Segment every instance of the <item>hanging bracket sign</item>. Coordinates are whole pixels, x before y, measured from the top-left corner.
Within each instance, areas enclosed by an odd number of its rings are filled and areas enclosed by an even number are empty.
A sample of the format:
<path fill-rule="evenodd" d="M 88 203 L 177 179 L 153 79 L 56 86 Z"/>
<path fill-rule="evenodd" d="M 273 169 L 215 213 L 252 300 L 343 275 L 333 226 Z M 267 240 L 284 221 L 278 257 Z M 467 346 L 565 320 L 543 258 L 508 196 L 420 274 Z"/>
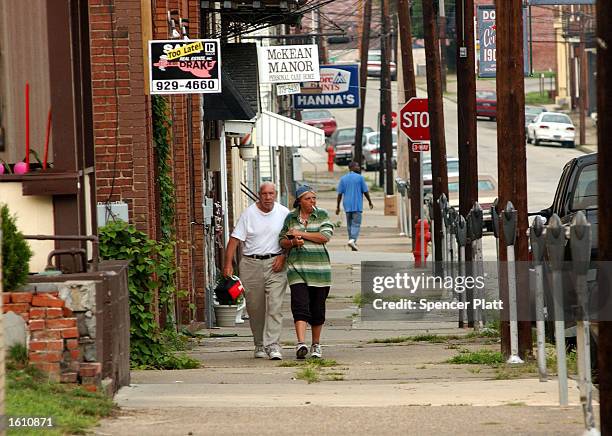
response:
<path fill-rule="evenodd" d="M 258 64 L 260 80 L 261 83 L 287 83 L 320 81 L 318 45 L 280 45 L 278 46 L 258 46 Z"/>
<path fill-rule="evenodd" d="M 200 40 L 149 40 L 149 48 L 150 94 L 186 94 L 221 93 L 221 64 L 220 43 L 218 39 L 204 39 Z"/>

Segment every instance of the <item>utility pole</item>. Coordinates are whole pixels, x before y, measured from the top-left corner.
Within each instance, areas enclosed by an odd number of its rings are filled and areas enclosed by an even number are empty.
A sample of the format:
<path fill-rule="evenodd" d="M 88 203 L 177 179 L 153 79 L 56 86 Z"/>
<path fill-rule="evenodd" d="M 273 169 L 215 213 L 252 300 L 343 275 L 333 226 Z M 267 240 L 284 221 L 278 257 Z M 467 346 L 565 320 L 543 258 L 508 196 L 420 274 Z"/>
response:
<path fill-rule="evenodd" d="M 401 49 L 402 65 L 402 72 L 404 95 L 404 101 L 406 102 L 411 98 L 416 96 L 416 90 L 414 64 L 412 48 L 412 35 L 410 14 L 409 12 L 410 4 L 409 0 L 398 0 L 399 37 Z M 408 139 L 408 145 L 410 189 L 410 200 L 411 212 L 410 223 L 412 231 L 411 235 L 416 235 L 416 223 L 421 217 L 422 206 L 422 201 L 419 190 L 417 188 L 420 184 L 420 153 L 412 152 L 412 144 Z M 412 243 L 414 249 L 415 239 L 413 236 Z"/>
<path fill-rule="evenodd" d="M 372 0 L 364 0 L 363 11 L 363 19 L 360 49 L 360 94 L 361 106 L 357 109 L 356 114 L 355 145 L 354 160 L 360 164 L 362 161 L 362 142 L 364 122 L 364 116 L 366 101 L 367 79 L 367 63 L 369 47 L 370 30 L 370 26 L 372 7 Z"/>
<path fill-rule="evenodd" d="M 386 195 L 393 195 L 394 184 L 392 159 L 393 153 L 392 143 L 391 92 L 390 67 L 390 25 L 389 0 L 382 0 L 382 5 L 381 56 L 381 115 L 385 123 L 381 123 L 380 138 L 380 149 L 384 151 L 384 160 L 381 154 L 381 166 L 384 166 L 385 174 L 385 191 Z"/>
<path fill-rule="evenodd" d="M 441 263 L 443 246 L 442 241 L 442 231 L 443 223 L 440 209 L 437 201 L 443 192 L 448 198 L 448 182 L 447 163 L 441 82 L 440 52 L 435 13 L 433 6 L 433 0 L 423 0 L 423 22 L 425 41 L 425 46 L 428 100 L 430 123 L 432 178 L 433 195 L 434 199 L 433 206 L 435 261 Z"/>
<path fill-rule="evenodd" d="M 498 162 L 499 198 L 500 209 L 504 209 L 508 201 L 512 201 L 518 213 L 515 252 L 516 261 L 528 261 L 528 247 L 527 234 L 528 222 L 525 133 L 524 128 L 524 80 L 522 0 L 505 0 L 503 7 L 496 8 L 497 48 L 497 140 Z M 519 342 L 519 355 L 523 359 L 532 352 L 531 324 L 527 321 L 520 321 L 518 326 Z M 519 303 L 518 314 L 524 314 L 529 301 L 528 287 L 528 278 L 519 273 L 517 277 L 517 298 Z M 510 343 L 509 324 L 505 321 L 502 326 L 502 350 L 506 355 L 510 355 Z M 507 289 L 502 289 L 500 297 L 504 300 L 504 307 L 508 307 L 508 296 Z M 500 260 L 507 261 L 507 254 L 500 249 Z M 500 247 L 504 245 L 504 234 L 500 231 Z M 528 315 L 521 319 L 529 319 Z"/>
<path fill-rule="evenodd" d="M 456 57 L 457 69 L 457 96 L 458 130 L 459 180 L 459 211 L 462 216 L 466 217 L 474 203 L 478 198 L 477 130 L 476 107 L 475 49 L 474 34 L 474 0 L 456 0 L 456 9 L 457 49 Z M 466 244 L 466 259 L 472 259 L 471 244 Z"/>
<path fill-rule="evenodd" d="M 598 158 L 598 221 L 598 259 L 601 265 L 612 260 L 612 188 L 604 175 L 612 168 L 612 149 L 603 145 L 608 143 L 612 130 L 612 66 L 612 27 L 609 22 L 612 18 L 612 3 L 608 0 L 598 0 L 596 7 L 597 28 L 596 33 L 598 43 L 597 52 L 597 103 L 598 125 L 597 132 L 599 149 Z M 602 436 L 612 434 L 612 315 L 610 309 L 599 315 L 598 354 L 600 414 L 600 428 Z M 609 284 L 609 267 L 607 274 L 598 274 L 601 307 L 609 307 L 611 292 Z"/>
<path fill-rule="evenodd" d="M 322 36 L 319 36 L 319 56 L 321 64 L 327 64 L 328 60 L 327 46 L 323 30 L 321 16 L 321 9 L 320 7 L 316 9 L 317 25 L 317 32 Z"/>
<path fill-rule="evenodd" d="M 587 93 L 588 69 L 586 47 L 586 16 L 581 7 L 580 14 L 580 42 L 579 46 L 580 58 L 579 96 L 580 125 L 579 138 L 580 145 L 586 145 L 586 122 L 587 100 L 588 100 Z"/>
<path fill-rule="evenodd" d="M 440 50 L 441 72 L 441 81 L 442 93 L 447 93 L 447 64 L 446 41 L 446 30 L 447 20 L 445 12 L 445 0 L 439 0 L 439 22 L 438 20 L 440 43 Z"/>

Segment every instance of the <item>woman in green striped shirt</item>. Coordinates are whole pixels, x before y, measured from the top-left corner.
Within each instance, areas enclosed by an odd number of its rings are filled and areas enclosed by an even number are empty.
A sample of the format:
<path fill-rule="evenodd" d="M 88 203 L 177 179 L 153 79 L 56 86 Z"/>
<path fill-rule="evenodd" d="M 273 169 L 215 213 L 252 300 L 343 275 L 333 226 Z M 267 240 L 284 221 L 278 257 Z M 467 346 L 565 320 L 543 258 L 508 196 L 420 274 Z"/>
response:
<path fill-rule="evenodd" d="M 288 282 L 291 290 L 291 306 L 298 343 L 296 347 L 296 358 L 303 359 L 308 353 L 308 348 L 305 343 L 306 324 L 311 324 L 312 336 L 311 357 L 322 357 L 320 342 L 321 331 L 325 320 L 325 304 L 331 285 L 331 263 L 325 244 L 330 240 L 333 234 L 333 225 L 326 210 L 316 207 L 316 194 L 310 186 L 303 185 L 297 189 L 294 210 L 287 215 L 279 237 L 280 245 L 289 252 L 287 263 Z"/>

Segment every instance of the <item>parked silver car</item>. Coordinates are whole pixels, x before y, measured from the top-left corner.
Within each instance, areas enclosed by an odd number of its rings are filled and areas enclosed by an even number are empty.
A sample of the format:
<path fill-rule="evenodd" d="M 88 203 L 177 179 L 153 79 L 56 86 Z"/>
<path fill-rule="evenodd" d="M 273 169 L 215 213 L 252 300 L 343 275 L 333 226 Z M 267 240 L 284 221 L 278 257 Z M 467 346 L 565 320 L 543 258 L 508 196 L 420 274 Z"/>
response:
<path fill-rule="evenodd" d="M 380 132 L 376 131 L 367 134 L 362 150 L 363 156 L 363 162 L 362 164 L 367 171 L 378 170 L 380 167 Z M 397 165 L 397 149 L 398 139 L 397 132 L 393 131 L 392 133 L 393 155 L 393 163 L 394 169 Z"/>

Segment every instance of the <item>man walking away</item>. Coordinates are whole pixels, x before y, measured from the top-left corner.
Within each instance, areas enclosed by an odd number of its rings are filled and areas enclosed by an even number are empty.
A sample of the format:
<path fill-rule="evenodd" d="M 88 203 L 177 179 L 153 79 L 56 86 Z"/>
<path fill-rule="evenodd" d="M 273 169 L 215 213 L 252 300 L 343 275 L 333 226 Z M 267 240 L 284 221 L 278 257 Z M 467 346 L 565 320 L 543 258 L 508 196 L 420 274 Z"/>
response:
<path fill-rule="evenodd" d="M 354 251 L 359 251 L 356 244 L 359 234 L 362 219 L 363 205 L 363 198 L 364 194 L 368 201 L 370 209 L 374 207 L 370 198 L 367 184 L 364 177 L 360 174 L 361 168 L 357 162 L 351 162 L 349 165 L 350 172 L 342 177 L 339 182 L 337 189 L 338 190 L 336 215 L 340 215 L 340 204 L 344 195 L 343 205 L 346 215 L 348 235 L 349 239 L 347 245 Z"/>
<path fill-rule="evenodd" d="M 232 264 L 238 244 L 243 243 L 243 254 L 240 264 L 240 278 L 245 289 L 246 304 L 255 345 L 254 358 L 263 358 L 267 356 L 273 360 L 282 360 L 281 347 L 279 343 L 282 324 L 282 315 L 281 308 L 287 285 L 287 277 L 285 269 L 285 256 L 279 244 L 278 235 L 283 227 L 284 221 L 290 210 L 275 201 L 277 195 L 275 185 L 269 182 L 261 184 L 259 192 L 259 200 L 244 211 L 240 217 L 227 246 L 223 272 L 226 277 L 233 274 Z"/>

